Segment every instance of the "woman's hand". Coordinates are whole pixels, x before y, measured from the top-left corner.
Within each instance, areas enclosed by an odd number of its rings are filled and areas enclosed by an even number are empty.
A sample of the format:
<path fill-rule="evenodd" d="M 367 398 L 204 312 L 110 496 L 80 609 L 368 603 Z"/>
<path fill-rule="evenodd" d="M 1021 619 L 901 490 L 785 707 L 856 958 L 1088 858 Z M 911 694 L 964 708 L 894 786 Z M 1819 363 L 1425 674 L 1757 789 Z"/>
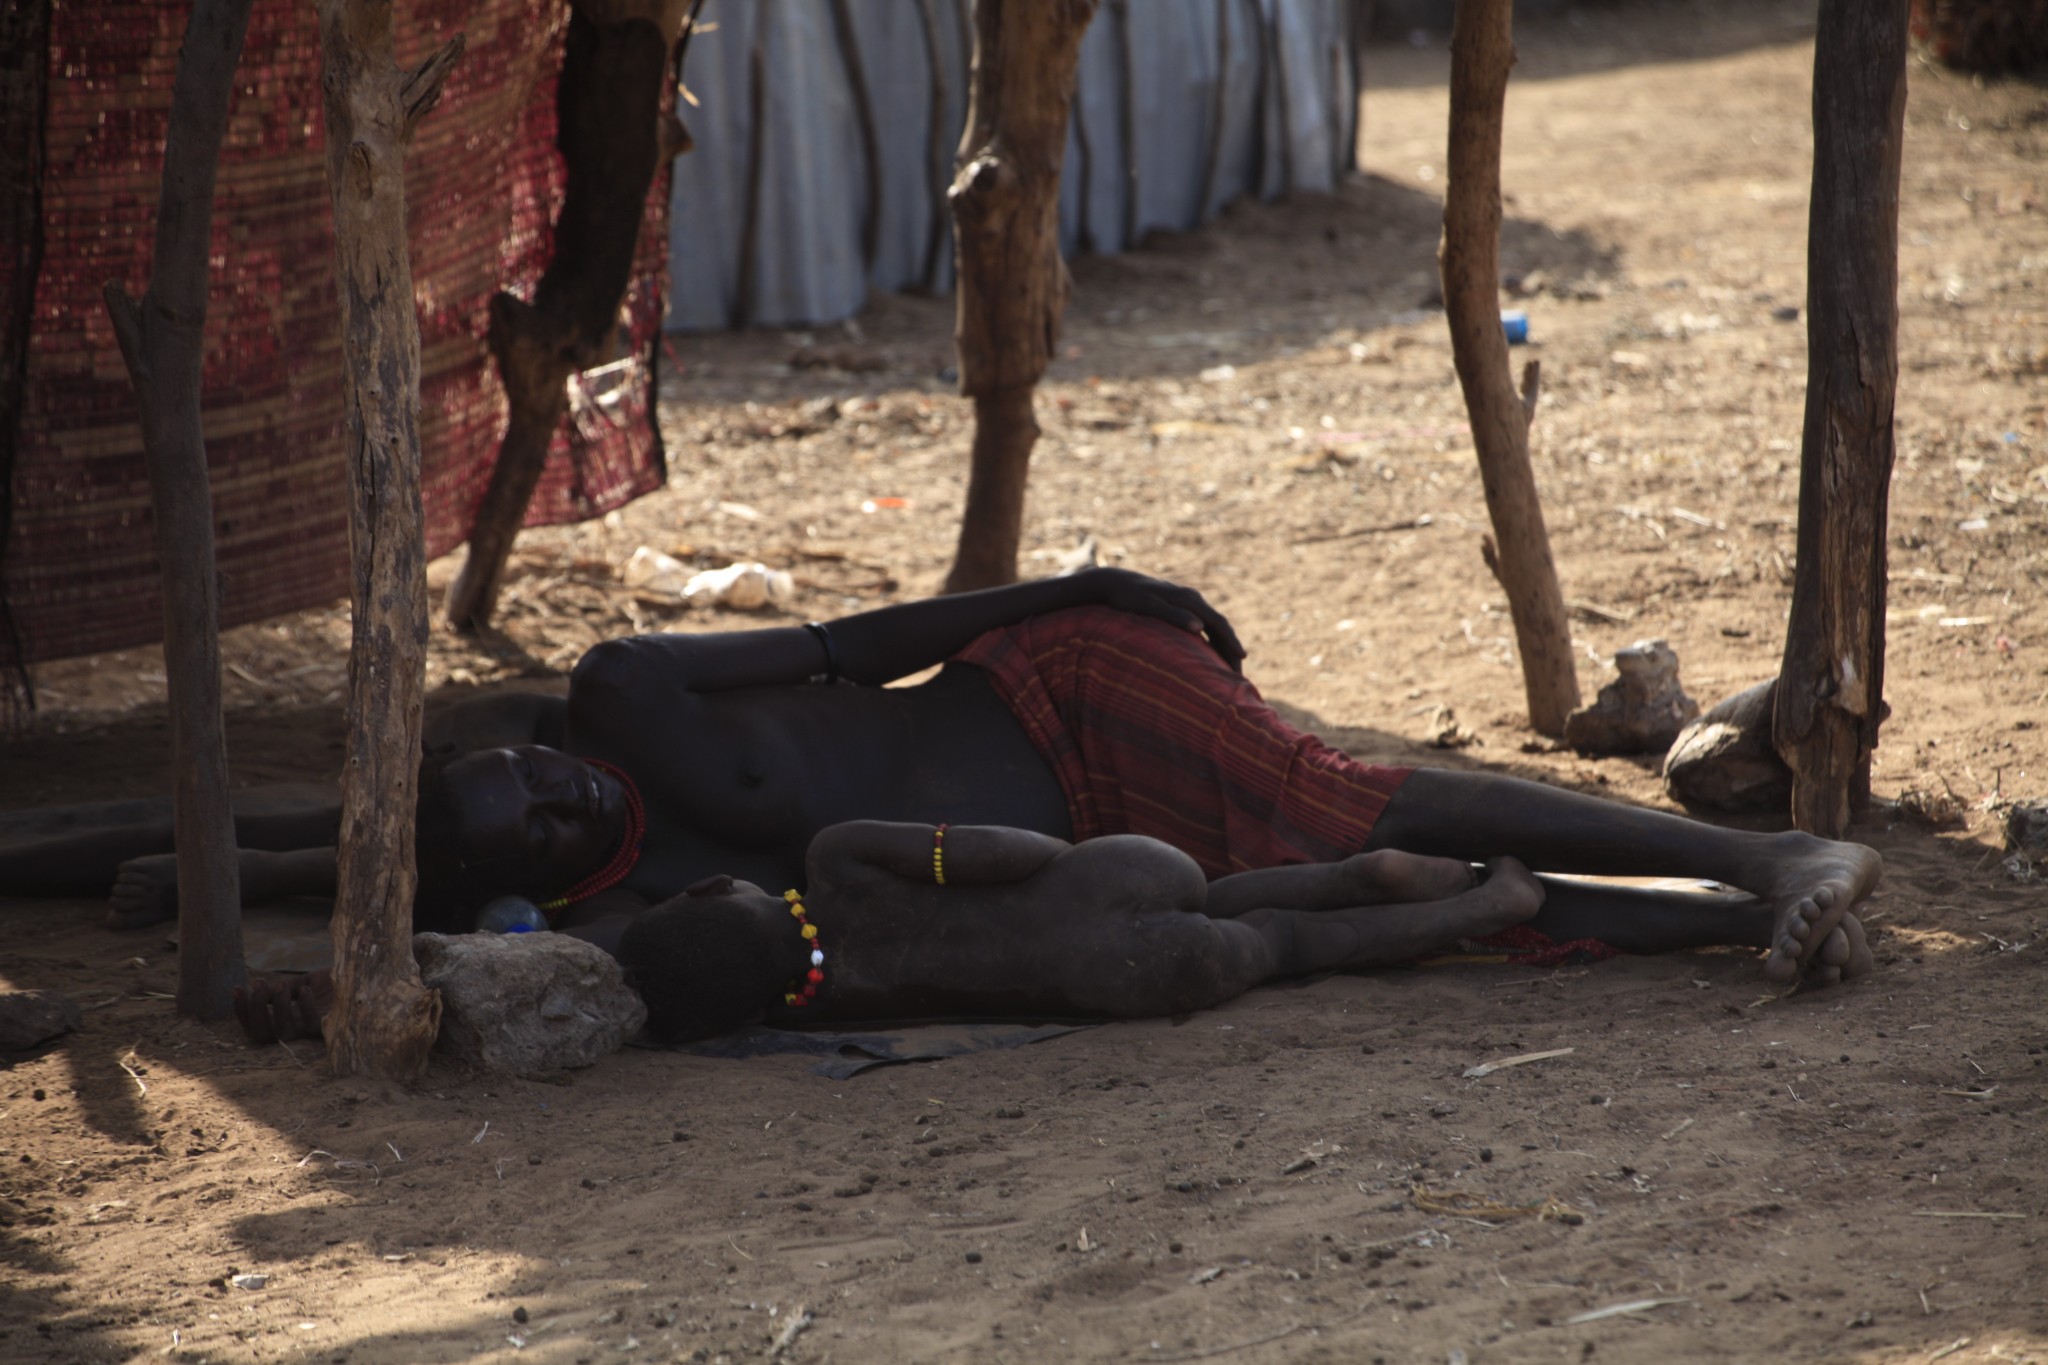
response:
<path fill-rule="evenodd" d="M 1159 619 L 1191 632 L 1205 635 L 1213 650 L 1234 670 L 1239 671 L 1246 652 L 1227 618 L 1194 589 L 1129 570 L 1114 568 L 1095 568 L 1075 575 L 1088 581 L 1094 601 L 1113 608 Z"/>

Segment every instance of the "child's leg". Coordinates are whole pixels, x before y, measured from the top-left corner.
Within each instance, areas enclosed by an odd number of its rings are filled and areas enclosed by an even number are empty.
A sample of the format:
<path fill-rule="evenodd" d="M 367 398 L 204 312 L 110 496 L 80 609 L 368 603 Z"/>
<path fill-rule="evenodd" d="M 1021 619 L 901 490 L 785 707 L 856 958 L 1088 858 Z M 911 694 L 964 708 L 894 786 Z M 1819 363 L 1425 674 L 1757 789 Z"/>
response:
<path fill-rule="evenodd" d="M 1471 890 L 1478 880 L 1474 865 L 1452 859 L 1422 856 L 1390 849 L 1358 854 L 1338 862 L 1289 866 L 1238 873 L 1209 883 L 1203 911 L 1212 918 L 1234 918 L 1254 909 L 1325 911 L 1359 907 L 1439 901 Z"/>
<path fill-rule="evenodd" d="M 1459 894 L 1432 901 L 1305 910 L 1264 907 L 1244 910 L 1234 918 L 1216 922 L 1225 933 L 1253 932 L 1263 941 L 1273 980 L 1323 971 L 1403 964 L 1467 938 L 1482 937 L 1530 920 L 1543 902 L 1544 888 L 1517 861 L 1505 858 L 1491 865 L 1491 874 L 1483 883 Z"/>

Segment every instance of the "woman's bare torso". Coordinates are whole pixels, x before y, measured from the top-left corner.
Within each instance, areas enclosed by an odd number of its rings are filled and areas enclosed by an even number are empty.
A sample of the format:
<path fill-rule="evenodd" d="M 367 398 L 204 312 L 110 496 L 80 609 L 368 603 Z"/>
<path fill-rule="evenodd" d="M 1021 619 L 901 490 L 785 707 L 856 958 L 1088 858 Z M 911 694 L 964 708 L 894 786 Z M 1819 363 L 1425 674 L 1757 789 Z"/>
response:
<path fill-rule="evenodd" d="M 646 806 L 644 855 L 626 885 L 651 897 L 665 897 L 705 876 L 723 872 L 774 889 L 803 886 L 805 852 L 818 830 L 853 818 L 1006 825 L 1066 838 L 1072 833 L 1065 798 L 1055 777 L 980 669 L 954 664 L 926 683 L 908 687 L 771 686 L 675 697 L 668 706 L 570 705 L 565 745 L 572 753 L 613 763 L 631 776 Z"/>

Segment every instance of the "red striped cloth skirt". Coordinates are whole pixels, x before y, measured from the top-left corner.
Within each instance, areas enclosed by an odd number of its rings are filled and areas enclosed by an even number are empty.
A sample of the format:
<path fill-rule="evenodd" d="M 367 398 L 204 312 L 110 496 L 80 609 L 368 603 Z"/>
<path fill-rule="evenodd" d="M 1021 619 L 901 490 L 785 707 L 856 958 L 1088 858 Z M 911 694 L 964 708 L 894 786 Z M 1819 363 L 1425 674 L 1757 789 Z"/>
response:
<path fill-rule="evenodd" d="M 1127 832 L 1159 838 L 1193 856 L 1208 877 L 1289 864 L 1335 861 L 1360 851 L 1387 802 L 1413 769 L 1366 765 L 1285 723 L 1249 683 L 1223 663 L 1202 638 L 1156 619 L 1100 606 L 1053 612 L 979 637 L 954 659 L 985 670 L 1063 786 L 1076 840 Z"/>

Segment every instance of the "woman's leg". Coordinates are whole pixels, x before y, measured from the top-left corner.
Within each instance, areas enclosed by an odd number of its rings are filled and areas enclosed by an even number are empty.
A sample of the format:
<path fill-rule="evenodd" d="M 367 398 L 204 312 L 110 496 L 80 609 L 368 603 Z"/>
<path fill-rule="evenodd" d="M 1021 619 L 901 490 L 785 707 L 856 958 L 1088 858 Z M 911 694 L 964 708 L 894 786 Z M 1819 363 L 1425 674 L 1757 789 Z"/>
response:
<path fill-rule="evenodd" d="M 1509 855 L 1540 871 L 1603 875 L 1669 876 L 1717 881 L 1750 893 L 1769 906 L 1772 927 L 1766 976 L 1788 982 L 1803 968 L 1830 961 L 1841 978 L 1859 975 L 1872 965 L 1867 947 L 1842 921 L 1870 893 L 1882 873 L 1882 861 L 1873 849 L 1796 833 L 1762 834 L 1724 829 L 1673 814 L 1606 801 L 1532 782 L 1490 774 L 1424 769 L 1412 773 L 1389 801 L 1370 837 L 1369 846 L 1462 859 Z"/>
<path fill-rule="evenodd" d="M 1560 943 L 1591 938 L 1632 955 L 1652 955 L 1718 946 L 1770 947 L 1775 931 L 1774 909 L 1768 901 L 1743 893 L 1692 891 L 1618 885 L 1541 874 L 1545 897 L 1543 907 L 1528 925 Z M 1810 970 L 1817 984 L 1832 984 L 1870 968 L 1871 959 L 1860 922 L 1853 913 L 1841 919 L 1840 932 L 1823 945 Z"/>

